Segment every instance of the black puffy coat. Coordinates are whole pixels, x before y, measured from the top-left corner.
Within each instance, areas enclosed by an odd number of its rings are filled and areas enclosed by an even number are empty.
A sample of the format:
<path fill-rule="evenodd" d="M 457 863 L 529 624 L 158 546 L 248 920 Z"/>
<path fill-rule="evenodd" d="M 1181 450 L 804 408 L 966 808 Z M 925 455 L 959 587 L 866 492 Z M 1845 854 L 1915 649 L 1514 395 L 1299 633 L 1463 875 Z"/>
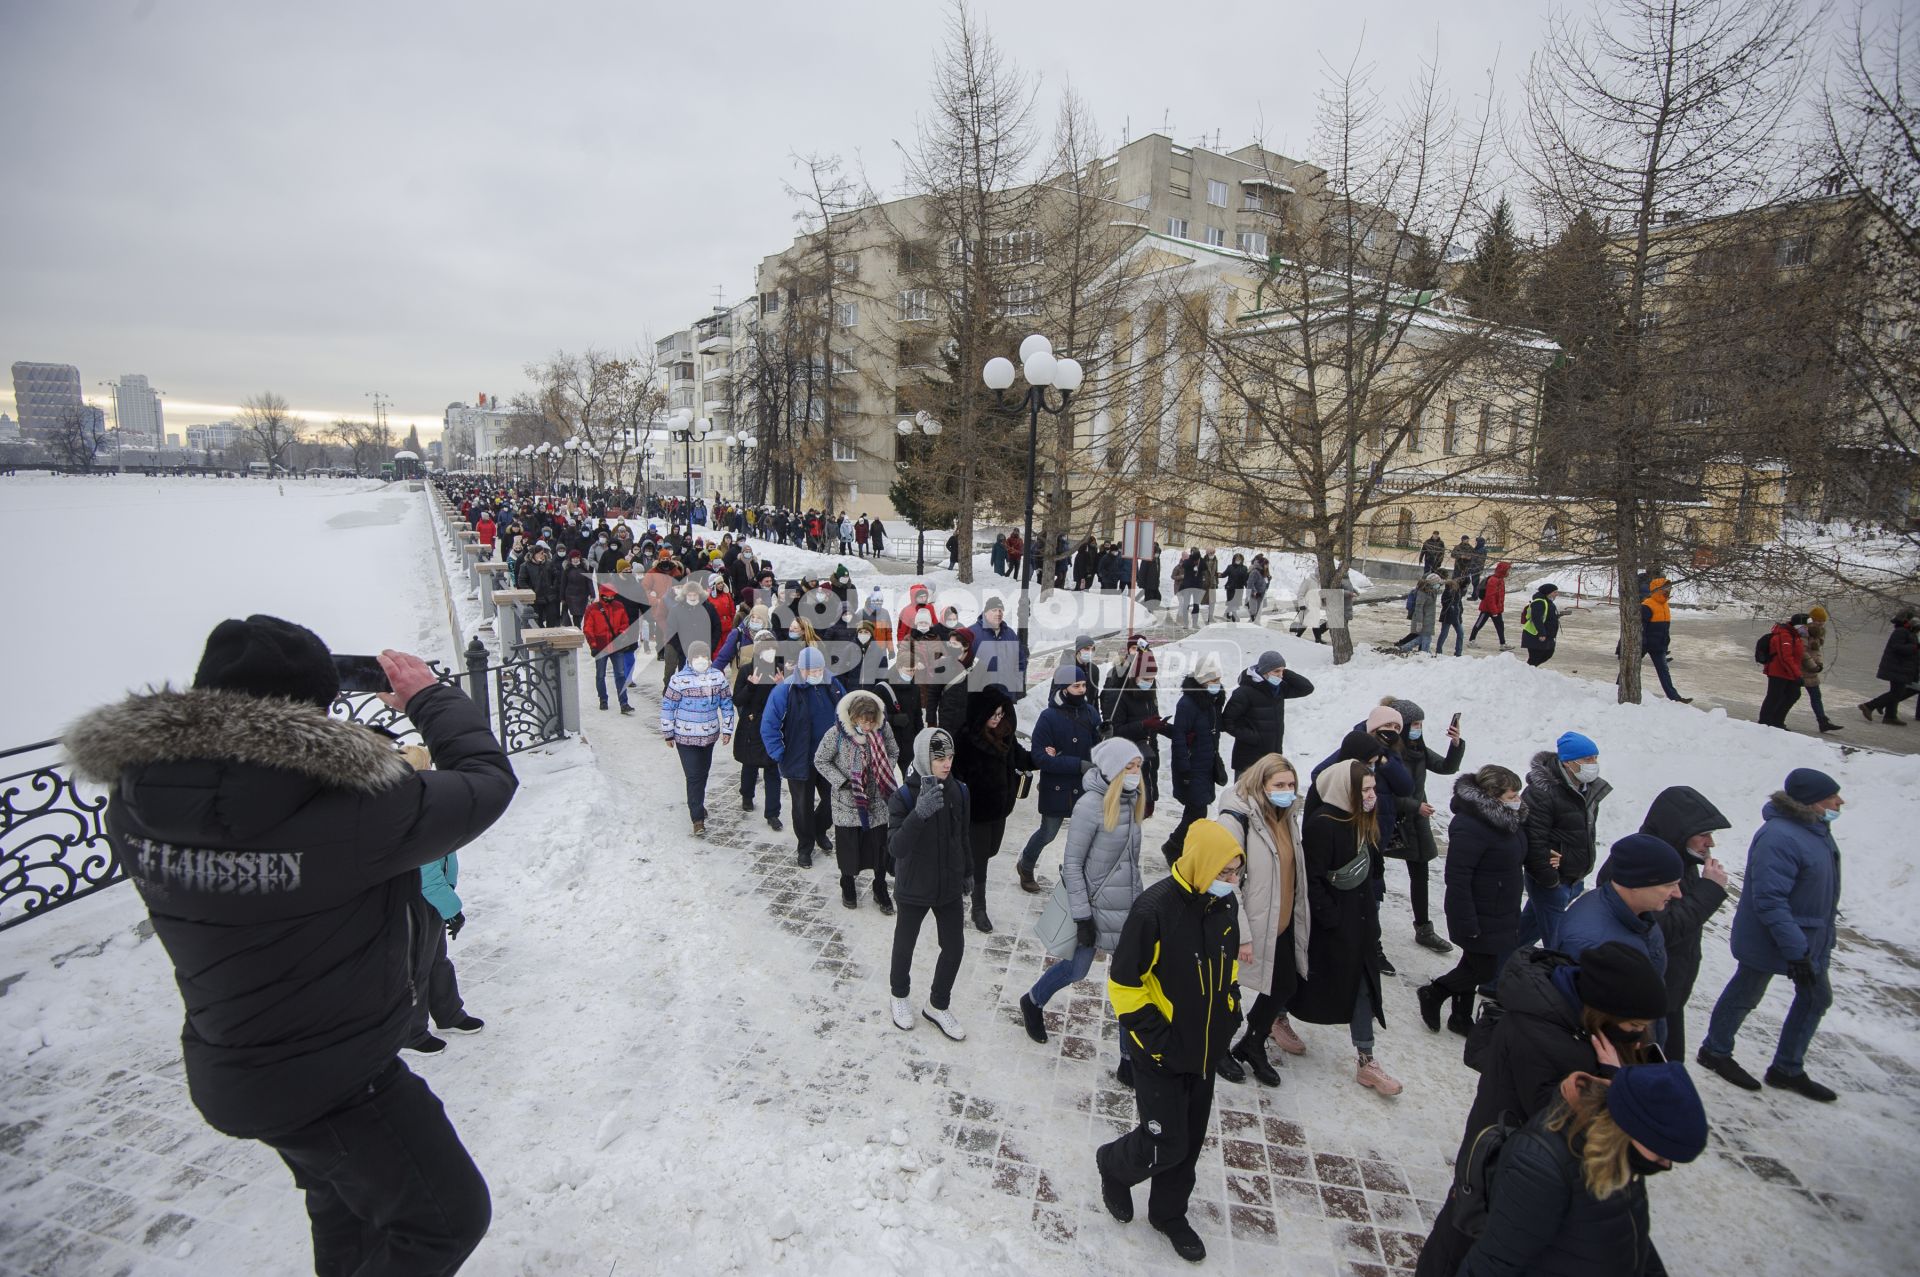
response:
<path fill-rule="evenodd" d="M 955 764 L 953 774 L 968 787 L 972 823 L 983 824 L 1007 818 L 1017 802 L 1019 772 L 1034 770 L 1030 753 L 1011 735 L 1002 749 L 986 736 L 985 726 L 996 708 L 1002 710 L 1011 721 L 1017 709 L 1010 694 L 1000 684 L 989 684 L 969 697 L 964 723 L 955 734 Z"/>
<path fill-rule="evenodd" d="M 1348 891 L 1332 887 L 1329 875 L 1355 858 L 1357 843 L 1355 826 L 1344 811 L 1323 802 L 1305 821 L 1302 832 L 1310 922 L 1309 974 L 1301 980 L 1289 1004 L 1290 1013 L 1310 1023 L 1344 1025 L 1350 1023 L 1358 994 L 1364 986 L 1371 998 L 1377 1021 L 1385 1023 L 1376 954 L 1380 935 L 1377 904 L 1368 882 Z"/>
<path fill-rule="evenodd" d="M 1596 860 L 1596 830 L 1598 806 L 1611 791 L 1611 784 L 1602 778 L 1585 787 L 1584 793 L 1575 789 L 1555 751 L 1537 752 L 1530 766 L 1523 795 L 1528 845 L 1528 872 L 1543 886 L 1570 884 L 1591 874 Z M 1549 855 L 1557 850 L 1563 858 L 1557 872 L 1550 864 Z"/>
<path fill-rule="evenodd" d="M 1159 740 L 1163 737 L 1172 738 L 1172 724 L 1160 715 L 1157 691 L 1142 688 L 1123 676 L 1114 676 L 1103 689 L 1101 706 L 1103 725 L 1108 728 L 1111 736 L 1131 741 L 1142 752 L 1142 776 L 1149 817 L 1158 799 L 1158 778 L 1161 760 Z"/>
<path fill-rule="evenodd" d="M 1501 974 L 1497 988 L 1502 1015 L 1478 1021 L 1465 1047 L 1464 1061 L 1481 1075 L 1463 1135 L 1462 1148 L 1479 1131 L 1502 1120 L 1525 1121 L 1552 1104 L 1560 1081 L 1574 1071 L 1598 1074 L 1598 1059 L 1581 1024 L 1582 1009 L 1576 998 L 1554 981 L 1554 971 L 1578 967 L 1574 960 L 1551 950 L 1529 949 L 1516 952 Z"/>
<path fill-rule="evenodd" d="M 1411 741 L 1402 736 L 1391 751 L 1405 766 L 1412 782 L 1410 794 L 1391 795 L 1395 808 L 1394 837 L 1382 850 L 1385 855 L 1398 859 L 1429 862 L 1439 857 L 1430 818 L 1419 815 L 1419 807 L 1429 802 L 1426 786 L 1427 774 L 1453 775 L 1458 772 L 1465 748 L 1464 740 L 1452 740 L 1447 754 L 1443 756 L 1432 751 L 1423 740 Z"/>
<path fill-rule="evenodd" d="M 1673 786 L 1656 795 L 1639 831 L 1660 838 L 1678 851 L 1682 862 L 1681 896 L 1653 915 L 1665 943 L 1666 963 L 1664 978 L 1668 992 L 1669 1015 L 1684 1009 L 1702 962 L 1702 936 L 1706 920 L 1727 901 L 1726 889 L 1701 875 L 1702 860 L 1687 850 L 1686 844 L 1693 835 L 1730 828 L 1730 821 L 1703 795 L 1689 786 Z M 1597 881 L 1604 886 L 1610 878 L 1603 871 Z"/>
<path fill-rule="evenodd" d="M 1250 670 L 1243 670 L 1221 716 L 1220 729 L 1234 739 L 1230 761 L 1233 772 L 1238 775 L 1268 753 L 1284 753 L 1285 701 L 1310 695 L 1315 691 L 1312 682 L 1291 669 L 1284 669 L 1280 686 L 1275 687 Z"/>
<path fill-rule="evenodd" d="M 1920 682 L 1920 638 L 1910 626 L 1896 624 L 1886 643 L 1875 675 L 1879 680 L 1909 688 Z"/>
<path fill-rule="evenodd" d="M 1488 796 L 1467 776 L 1455 782 L 1445 871 L 1444 910 L 1450 939 L 1467 952 L 1499 955 L 1515 948 L 1518 940 L 1527 845 L 1520 812 L 1507 810 L 1496 797 Z"/>
<path fill-rule="evenodd" d="M 467 845 L 503 814 L 518 784 L 480 706 L 451 686 L 434 686 L 416 694 L 406 708 L 432 755 L 435 771 L 415 772 L 382 735 L 301 704 L 222 691 L 160 691 L 101 708 L 74 725 L 65 742 L 81 774 L 109 784 L 107 827 L 114 855 L 139 890 L 175 971 L 186 1014 L 182 1043 L 189 1094 L 211 1127 L 232 1136 L 258 1139 L 306 1126 L 362 1091 L 410 1039 L 417 1001 L 427 995 L 415 976 L 431 933 L 422 927 L 420 868 Z"/>
<path fill-rule="evenodd" d="M 889 837 L 887 846 L 894 868 L 893 896 L 900 904 L 934 907 L 962 900 L 973 873 L 970 834 L 970 802 L 967 787 L 951 777 L 940 783 L 914 773 L 888 798 Z M 945 800 L 940 809 L 928 816 L 918 808 L 919 787 L 934 783 L 943 785 Z"/>
<path fill-rule="evenodd" d="M 1211 806 L 1224 771 L 1219 749 L 1220 735 L 1221 697 L 1207 691 L 1202 683 L 1189 675 L 1185 680 L 1173 721 L 1171 770 L 1173 796 L 1183 803 Z"/>
<path fill-rule="evenodd" d="M 544 561 L 528 561 L 523 576 L 525 587 L 533 591 L 536 607 L 559 603 L 561 587 L 561 569 L 550 557 Z"/>
<path fill-rule="evenodd" d="M 760 726 L 768 698 L 777 684 L 771 681 L 756 683 L 749 676 L 750 670 L 744 668 L 736 676 L 732 691 L 732 697 L 736 720 L 732 749 L 735 761 L 744 767 L 770 767 L 774 765 L 761 734 Z"/>
<path fill-rule="evenodd" d="M 563 606 L 576 615 L 583 613 L 594 592 L 594 581 L 592 569 L 583 561 L 576 563 L 571 561 L 563 567 L 561 577 L 561 599 Z"/>
<path fill-rule="evenodd" d="M 1474 1244 L 1458 1272 L 1463 1277 L 1664 1277 L 1665 1270 L 1652 1242 L 1645 1180 L 1632 1175 L 1626 1186 L 1606 1199 L 1596 1199 L 1585 1185 L 1581 1161 L 1570 1146 L 1565 1131 L 1548 1130 L 1543 1113 L 1505 1140 L 1491 1174 L 1486 1230 Z"/>

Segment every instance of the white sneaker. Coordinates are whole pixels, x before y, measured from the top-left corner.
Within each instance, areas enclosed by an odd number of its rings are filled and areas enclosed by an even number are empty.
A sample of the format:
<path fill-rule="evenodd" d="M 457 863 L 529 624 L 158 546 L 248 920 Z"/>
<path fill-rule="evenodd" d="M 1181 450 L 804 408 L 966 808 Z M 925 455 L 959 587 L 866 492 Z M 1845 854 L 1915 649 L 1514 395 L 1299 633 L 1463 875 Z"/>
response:
<path fill-rule="evenodd" d="M 903 998 L 890 998 L 890 1006 L 892 1018 L 897 1027 L 903 1030 L 911 1030 L 914 1026 L 913 1008 L 909 999 Z"/>
<path fill-rule="evenodd" d="M 965 1032 L 950 1010 L 933 1008 L 929 1006 L 923 1010 L 924 1017 L 935 1025 L 950 1039 L 956 1041 L 965 1041 Z"/>

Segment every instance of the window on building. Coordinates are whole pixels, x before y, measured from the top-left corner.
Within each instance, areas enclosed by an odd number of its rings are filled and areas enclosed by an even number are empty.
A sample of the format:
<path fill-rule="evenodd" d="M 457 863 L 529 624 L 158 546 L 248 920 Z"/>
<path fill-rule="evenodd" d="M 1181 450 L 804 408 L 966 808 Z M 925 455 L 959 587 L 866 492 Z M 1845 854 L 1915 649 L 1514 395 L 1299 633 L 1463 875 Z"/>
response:
<path fill-rule="evenodd" d="M 1561 520 L 1558 513 L 1550 513 L 1545 521 L 1540 534 L 1540 543 L 1543 548 L 1557 548 L 1561 538 Z"/>
<path fill-rule="evenodd" d="M 1491 405 L 1484 404 L 1480 406 L 1479 413 L 1476 451 L 1484 456 L 1488 451 L 1492 429 L 1493 409 Z"/>
<path fill-rule="evenodd" d="M 1041 260 L 1039 232 L 1030 230 L 1020 230 L 993 237 L 988 241 L 990 262 L 996 264 L 1038 264 Z"/>
<path fill-rule="evenodd" d="M 1398 512 L 1396 540 L 1395 544 L 1401 549 L 1412 549 L 1415 544 L 1415 525 L 1412 510 L 1403 507 Z"/>
<path fill-rule="evenodd" d="M 1191 176 L 1190 169 L 1173 168 L 1170 172 L 1170 190 L 1173 195 L 1181 197 L 1191 197 Z"/>
<path fill-rule="evenodd" d="M 1517 404 L 1509 408 L 1509 432 L 1506 444 L 1508 452 L 1517 456 L 1522 452 L 1527 435 L 1526 430 L 1527 417 L 1526 410 L 1523 406 Z"/>
<path fill-rule="evenodd" d="M 1203 237 L 1206 244 L 1216 247 L 1224 247 L 1226 240 L 1225 231 L 1221 228 L 1205 224 L 1203 228 Z"/>
<path fill-rule="evenodd" d="M 927 246 L 923 241 L 913 240 L 904 240 L 897 248 L 897 266 L 900 271 L 907 272 L 921 271 L 927 269 L 933 262 Z"/>
<path fill-rule="evenodd" d="M 1236 246 L 1241 252 L 1263 257 L 1267 255 L 1267 236 L 1264 232 L 1240 231 L 1236 235 Z"/>
<path fill-rule="evenodd" d="M 1171 216 L 1168 220 L 1168 235 L 1175 238 L 1184 239 L 1188 237 L 1188 219 Z"/>
<path fill-rule="evenodd" d="M 838 463 L 849 463 L 857 460 L 857 450 L 851 442 L 836 438 L 833 442 L 833 460 Z"/>
<path fill-rule="evenodd" d="M 762 305 L 761 307 L 763 314 L 773 314 L 779 311 L 781 302 L 779 290 L 776 290 L 762 295 L 761 299 Z"/>
<path fill-rule="evenodd" d="M 856 278 L 859 273 L 859 258 L 857 254 L 835 256 L 832 261 L 832 270 L 836 279 L 849 279 Z"/>
<path fill-rule="evenodd" d="M 971 265 L 974 260 L 975 246 L 967 240 L 957 238 L 950 241 L 948 247 L 949 262 L 954 265 Z"/>
<path fill-rule="evenodd" d="M 1254 212 L 1263 212 L 1265 208 L 1265 203 L 1261 192 L 1256 188 L 1243 188 L 1243 211 Z"/>
<path fill-rule="evenodd" d="M 1453 456 L 1457 450 L 1459 401 L 1450 399 L 1446 404 L 1441 447 L 1442 455 Z"/>
<path fill-rule="evenodd" d="M 1227 207 L 1229 192 L 1228 183 L 1219 180 L 1207 179 L 1207 202 L 1211 205 L 1222 207 Z"/>
<path fill-rule="evenodd" d="M 841 302 L 834 305 L 834 320 L 837 327 L 844 328 L 853 328 L 859 324 L 859 306 L 857 302 Z"/>
<path fill-rule="evenodd" d="M 1421 445 L 1422 425 L 1422 418 L 1417 411 L 1411 419 L 1407 433 L 1406 442 L 1407 451 L 1411 453 L 1418 453 Z"/>
<path fill-rule="evenodd" d="M 693 363 L 676 363 L 673 367 L 673 378 L 677 381 L 693 381 L 695 373 L 695 369 Z"/>
<path fill-rule="evenodd" d="M 1808 232 L 1779 239 L 1775 247 L 1775 265 L 1784 268 L 1804 266 L 1811 262 L 1814 234 Z"/>
<path fill-rule="evenodd" d="M 1646 311 L 1640 316 L 1637 327 L 1640 336 L 1651 336 L 1657 334 L 1661 323 L 1661 317 L 1659 313 L 1652 311 Z"/>
<path fill-rule="evenodd" d="M 912 322 L 929 321 L 932 317 L 928 304 L 928 290 L 923 288 L 905 290 L 901 293 L 900 308 L 902 320 Z"/>
<path fill-rule="evenodd" d="M 1656 286 L 1665 283 L 1668 272 L 1668 261 L 1663 258 L 1649 258 L 1644 278 L 1647 284 Z"/>
<path fill-rule="evenodd" d="M 1040 309 L 1039 302 L 1039 285 L 1032 283 L 1009 285 L 1006 290 L 1002 313 L 1007 317 L 1037 315 Z"/>

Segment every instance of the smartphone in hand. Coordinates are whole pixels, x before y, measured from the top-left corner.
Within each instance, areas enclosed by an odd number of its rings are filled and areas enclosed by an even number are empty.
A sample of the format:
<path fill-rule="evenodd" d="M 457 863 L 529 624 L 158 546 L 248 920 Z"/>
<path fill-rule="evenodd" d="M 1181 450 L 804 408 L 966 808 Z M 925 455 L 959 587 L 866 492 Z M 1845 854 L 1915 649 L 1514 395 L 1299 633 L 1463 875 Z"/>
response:
<path fill-rule="evenodd" d="M 334 654 L 333 659 L 343 692 L 354 693 L 385 693 L 393 691 L 388 678 L 377 657 L 369 655 L 354 655 Z"/>

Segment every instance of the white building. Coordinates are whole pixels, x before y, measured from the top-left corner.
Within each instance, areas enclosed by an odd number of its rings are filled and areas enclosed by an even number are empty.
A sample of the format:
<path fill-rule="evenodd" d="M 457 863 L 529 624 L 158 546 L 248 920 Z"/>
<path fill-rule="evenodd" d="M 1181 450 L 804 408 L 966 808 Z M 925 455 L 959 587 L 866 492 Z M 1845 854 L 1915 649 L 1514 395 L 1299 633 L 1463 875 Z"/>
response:
<path fill-rule="evenodd" d="M 185 433 L 186 445 L 189 450 L 199 452 L 223 452 L 236 444 L 243 432 L 233 421 L 224 421 L 215 424 L 191 426 L 187 427 Z"/>
<path fill-rule="evenodd" d="M 160 394 L 151 387 L 147 377 L 140 374 L 123 374 L 114 387 L 116 411 L 115 421 L 123 441 L 127 446 L 134 446 L 135 439 L 157 443 L 165 436 Z"/>
<path fill-rule="evenodd" d="M 478 458 L 507 446 L 507 432 L 515 414 L 510 410 L 499 409 L 496 396 L 480 395 L 474 404 L 457 402 L 448 404 L 443 417 L 444 439 L 448 453 L 463 453 Z"/>

